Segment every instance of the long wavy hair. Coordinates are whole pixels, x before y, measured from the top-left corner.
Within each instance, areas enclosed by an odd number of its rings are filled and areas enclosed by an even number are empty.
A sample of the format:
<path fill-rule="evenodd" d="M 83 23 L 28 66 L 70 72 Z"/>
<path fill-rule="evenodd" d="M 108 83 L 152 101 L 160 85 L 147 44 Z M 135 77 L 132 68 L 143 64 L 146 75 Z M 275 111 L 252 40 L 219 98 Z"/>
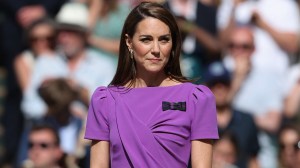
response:
<path fill-rule="evenodd" d="M 170 12 L 161 5 L 157 3 L 146 2 L 142 2 L 131 11 L 126 20 L 124 24 L 121 36 L 120 43 L 119 58 L 117 70 L 115 75 L 110 85 L 117 86 L 124 86 L 129 83 L 129 87 L 134 86 L 137 76 L 136 67 L 134 59 L 131 59 L 129 51 L 126 44 L 126 33 L 131 39 L 135 33 L 137 25 L 144 19 L 148 17 L 156 18 L 166 24 L 169 28 L 171 32 L 172 42 L 172 49 L 169 61 L 164 68 L 165 73 L 170 79 L 181 82 L 186 82 L 191 81 L 182 75 L 180 65 L 179 59 L 181 51 L 182 42 L 179 29 L 174 17 Z"/>

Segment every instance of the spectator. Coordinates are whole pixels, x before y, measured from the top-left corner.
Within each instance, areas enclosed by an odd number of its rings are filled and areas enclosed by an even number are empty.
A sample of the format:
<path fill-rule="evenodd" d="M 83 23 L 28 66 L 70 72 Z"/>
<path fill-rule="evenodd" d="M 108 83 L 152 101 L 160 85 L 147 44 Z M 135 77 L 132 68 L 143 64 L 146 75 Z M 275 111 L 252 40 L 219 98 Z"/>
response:
<path fill-rule="evenodd" d="M 57 132 L 52 126 L 44 124 L 40 124 L 35 126 L 30 130 L 28 144 L 28 160 L 25 161 L 23 167 L 26 168 L 50 168 L 59 167 L 63 166 L 61 162 L 63 158 L 63 153 L 60 147 L 60 140 Z"/>
<path fill-rule="evenodd" d="M 57 78 L 58 79 L 49 79 L 43 82 L 38 91 L 40 95 L 47 105 L 48 110 L 44 117 L 40 119 L 37 123 L 41 122 L 48 123 L 54 127 L 58 132 L 60 139 L 60 146 L 62 150 L 65 154 L 65 157 L 69 159 L 68 165 L 73 164 L 71 165 L 76 165 L 75 161 L 77 160 L 76 156 L 76 152 L 77 144 L 79 137 L 79 131 L 81 128 L 82 123 L 86 115 L 78 115 L 78 111 L 74 111 L 71 106 L 73 101 L 77 99 L 77 95 L 76 91 L 72 89 L 65 79 L 61 79 Z M 23 139 L 22 142 L 23 145 L 27 143 L 26 139 Z M 26 147 L 21 146 L 23 150 L 27 151 Z M 26 158 L 26 156 L 21 156 L 21 163 L 23 158 Z M 28 153 L 23 151 L 20 153 Z"/>
<path fill-rule="evenodd" d="M 206 80 L 205 82 L 214 94 L 215 95 L 217 111 L 218 124 L 219 134 L 223 134 L 225 132 L 231 132 L 236 138 L 239 153 L 236 157 L 237 162 L 233 162 L 240 168 L 252 168 L 257 167 L 258 163 L 256 158 L 259 150 L 258 137 L 258 131 L 253 119 L 250 115 L 238 110 L 232 108 L 231 103 L 228 98 L 230 92 L 231 86 L 231 80 L 229 72 L 224 67 L 221 62 L 214 62 L 208 66 L 208 70 L 205 74 Z"/>
<path fill-rule="evenodd" d="M 58 32 L 58 42 L 60 53 L 61 53 L 59 57 L 39 57 L 36 62 L 30 82 L 28 87 L 25 91 L 22 103 L 22 107 L 26 118 L 27 124 L 25 128 L 28 129 L 31 127 L 31 123 L 44 118 L 49 110 L 46 103 L 38 93 L 38 89 L 44 81 L 57 78 L 63 78 L 68 81 L 70 87 L 77 92 L 78 98 L 71 105 L 72 111 L 75 111 L 76 115 L 85 118 L 88 103 L 91 95 L 95 88 L 100 85 L 107 85 L 113 77 L 114 70 L 111 61 L 104 58 L 100 58 L 86 46 L 87 24 L 88 9 L 81 3 L 67 3 L 62 8 L 58 14 L 57 19 L 59 31 Z M 21 149 L 19 159 L 21 160 L 25 149 Z M 23 134 L 26 139 L 26 129 Z M 74 150 L 70 151 L 73 155 Z M 74 11 L 76 11 L 76 15 L 74 15 Z"/>
<path fill-rule="evenodd" d="M 25 91 L 29 83 L 34 65 L 35 61 L 38 56 L 54 56 L 55 54 L 55 49 L 56 42 L 55 44 L 56 31 L 55 22 L 48 18 L 42 18 L 35 21 L 26 28 L 26 41 L 27 39 L 29 46 L 30 44 L 30 49 L 28 49 L 24 51 L 19 55 L 17 57 L 15 61 L 15 69 L 17 77 L 20 87 L 22 91 Z"/>
<path fill-rule="evenodd" d="M 220 135 L 220 139 L 215 142 L 213 149 L 213 164 L 212 168 L 237 168 L 237 166 L 235 166 L 236 161 L 239 154 L 239 149 L 237 143 L 236 137 L 232 134 L 230 132 L 226 132 Z"/>
<path fill-rule="evenodd" d="M 26 46 L 21 39 L 23 34 L 23 29 L 29 25 L 35 20 L 43 17 L 47 15 L 51 17 L 55 15 L 59 9 L 62 4 L 65 3 L 65 0 L 21 0 L 23 1 L 15 0 L 5 0 L 1 2 L 1 7 L 4 18 L 0 34 L 3 52 L 2 53 L 5 61 L 4 65 L 7 72 L 7 76 L 6 80 L 7 86 L 7 93 L 5 99 L 4 106 L 5 110 L 4 114 L 2 118 L 2 122 L 4 126 L 5 131 L 4 140 L 6 152 L 4 161 L 11 164 L 14 160 L 18 146 L 18 142 L 23 126 L 23 118 L 22 114 L 20 110 L 21 92 L 18 85 L 15 74 L 13 64 L 15 58 L 18 54 L 22 52 Z"/>
<path fill-rule="evenodd" d="M 294 0 L 281 0 L 237 1 L 230 0 L 222 2 L 219 12 L 219 28 L 221 32 L 223 41 L 228 42 L 230 32 L 235 25 L 249 25 L 253 26 L 253 32 L 255 43 L 255 51 L 252 56 L 251 61 L 252 69 L 249 75 L 233 101 L 233 105 L 238 109 L 249 112 L 255 116 L 256 123 L 260 129 L 260 142 L 262 149 L 259 155 L 260 164 L 264 168 L 271 168 L 276 167 L 276 149 L 274 145 L 274 138 L 271 138 L 278 130 L 281 118 L 280 118 L 283 107 L 283 85 L 286 73 L 289 66 L 289 54 L 295 54 L 299 48 L 298 43 L 299 39 L 300 19 L 299 9 Z"/>
<path fill-rule="evenodd" d="M 205 4 L 198 0 L 171 0 L 166 2 L 165 6 L 176 16 L 178 24 L 182 32 L 183 42 L 183 59 L 182 63 L 183 71 L 184 75 L 188 77 L 198 77 L 202 74 L 206 67 L 206 65 L 214 60 L 219 59 L 220 48 L 220 44 L 218 40 L 218 34 L 216 24 L 216 11 L 217 13 L 216 7 Z"/>
<path fill-rule="evenodd" d="M 119 46 L 121 33 L 122 31 L 122 27 L 126 18 L 129 13 L 130 8 L 127 4 L 118 2 L 118 0 L 100 0 L 102 5 L 96 23 L 92 33 L 88 40 L 89 44 L 102 56 L 103 55 L 111 59 L 115 64 L 114 68 L 116 69 L 117 65 Z"/>
<path fill-rule="evenodd" d="M 45 115 L 47 110 L 46 105 L 38 95 L 37 90 L 43 81 L 50 78 L 62 77 L 67 78 L 73 88 L 78 91 L 81 102 L 85 105 L 87 105 L 91 95 L 95 88 L 100 85 L 107 85 L 113 77 L 114 70 L 113 67 L 112 62 L 104 57 L 100 57 L 86 46 L 87 22 L 88 10 L 82 3 L 67 3 L 58 14 L 57 18 L 59 31 L 58 34 L 58 43 L 61 53 L 61 57 L 49 58 L 41 57 L 36 64 L 32 78 L 30 87 L 26 91 L 22 102 L 22 106 L 27 117 L 28 118 L 39 118 Z M 77 15 L 74 15 L 74 11 L 76 11 Z"/>
<path fill-rule="evenodd" d="M 292 125 L 286 125 L 280 130 L 279 135 L 279 168 L 295 168 L 299 167 L 299 164 L 296 163 L 300 163 L 300 159 L 299 155 L 300 151 L 300 136 L 298 128 Z"/>
<path fill-rule="evenodd" d="M 74 111 L 71 106 L 73 101 L 75 101 L 78 97 L 77 98 L 78 93 L 71 87 L 65 79 L 55 78 L 57 79 L 51 79 L 44 81 L 39 89 L 39 93 L 47 105 L 48 106 L 48 110 L 44 118 L 46 121 L 51 123 L 57 127 L 61 141 L 61 146 L 64 152 L 69 154 L 74 155 L 76 150 L 76 146 L 78 138 L 79 130 L 84 119 L 85 119 L 85 115 L 79 115 L 77 111 Z"/>
<path fill-rule="evenodd" d="M 228 96 L 228 101 L 231 102 L 240 89 L 247 78 L 249 73 L 251 70 L 251 62 L 252 56 L 255 51 L 255 47 L 253 34 L 251 28 L 249 27 L 244 26 L 240 26 L 233 29 L 230 35 L 229 41 L 226 47 L 225 51 L 225 55 L 223 61 L 224 65 L 226 68 L 231 74 L 232 78 L 232 82 L 229 95 Z"/>

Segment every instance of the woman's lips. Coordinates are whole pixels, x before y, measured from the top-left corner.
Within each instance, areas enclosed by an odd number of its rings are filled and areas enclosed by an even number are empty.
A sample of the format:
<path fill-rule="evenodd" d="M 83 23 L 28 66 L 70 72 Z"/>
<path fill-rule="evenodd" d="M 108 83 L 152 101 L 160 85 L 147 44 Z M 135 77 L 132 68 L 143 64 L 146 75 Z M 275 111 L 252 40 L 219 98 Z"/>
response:
<path fill-rule="evenodd" d="M 162 59 L 153 58 L 149 59 L 146 59 L 154 63 L 160 62 L 161 60 Z"/>

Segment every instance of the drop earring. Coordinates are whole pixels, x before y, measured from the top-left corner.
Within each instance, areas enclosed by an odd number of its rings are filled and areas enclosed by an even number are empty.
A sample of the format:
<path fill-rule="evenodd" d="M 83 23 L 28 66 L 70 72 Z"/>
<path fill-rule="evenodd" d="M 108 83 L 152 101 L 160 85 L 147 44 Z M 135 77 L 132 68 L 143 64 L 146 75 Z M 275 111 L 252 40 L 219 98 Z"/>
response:
<path fill-rule="evenodd" d="M 132 49 L 128 50 L 130 51 L 130 58 L 133 59 L 134 53 L 133 55 L 133 50 Z"/>

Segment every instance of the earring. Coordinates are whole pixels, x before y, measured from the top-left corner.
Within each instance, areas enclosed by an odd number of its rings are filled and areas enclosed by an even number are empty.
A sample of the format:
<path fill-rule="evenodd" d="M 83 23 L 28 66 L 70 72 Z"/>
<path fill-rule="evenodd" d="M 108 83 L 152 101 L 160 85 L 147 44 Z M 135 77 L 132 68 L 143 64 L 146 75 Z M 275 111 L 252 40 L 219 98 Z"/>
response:
<path fill-rule="evenodd" d="M 133 55 L 133 50 L 132 49 L 128 50 L 130 51 L 130 58 L 133 59 L 134 53 Z"/>

